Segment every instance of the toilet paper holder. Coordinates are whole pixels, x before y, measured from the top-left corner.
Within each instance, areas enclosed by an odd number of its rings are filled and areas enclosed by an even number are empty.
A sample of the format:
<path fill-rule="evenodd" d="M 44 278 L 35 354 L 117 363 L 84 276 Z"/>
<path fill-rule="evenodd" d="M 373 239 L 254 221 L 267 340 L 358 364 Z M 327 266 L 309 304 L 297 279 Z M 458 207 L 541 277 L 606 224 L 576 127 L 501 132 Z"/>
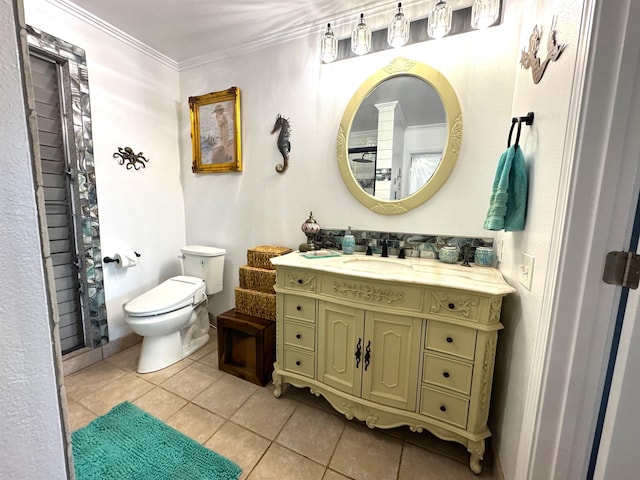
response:
<path fill-rule="evenodd" d="M 118 258 L 114 258 L 108 256 L 103 258 L 103 262 L 106 263 L 120 263 L 120 261 Z M 141 254 L 136 251 L 134 251 L 136 257 L 141 257 Z"/>

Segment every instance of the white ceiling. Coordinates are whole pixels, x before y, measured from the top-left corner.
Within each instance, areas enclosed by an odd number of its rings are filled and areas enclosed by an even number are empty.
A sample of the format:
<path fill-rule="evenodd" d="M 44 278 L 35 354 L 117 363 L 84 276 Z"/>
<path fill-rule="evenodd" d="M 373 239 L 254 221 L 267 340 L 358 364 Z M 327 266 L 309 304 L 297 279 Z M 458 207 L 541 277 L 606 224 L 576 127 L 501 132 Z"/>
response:
<path fill-rule="evenodd" d="M 178 64 L 196 60 L 226 56 L 247 49 L 251 49 L 315 33 L 319 36 L 330 21 L 338 38 L 348 37 L 361 11 L 372 30 L 384 28 L 395 11 L 397 3 L 392 0 L 256 0 L 73 0 L 48 0 L 67 7 L 76 6 L 145 44 Z M 411 19 L 424 18 L 437 0 L 409 0 L 403 2 L 404 13 Z M 448 0 L 453 9 L 469 6 L 473 0 Z"/>

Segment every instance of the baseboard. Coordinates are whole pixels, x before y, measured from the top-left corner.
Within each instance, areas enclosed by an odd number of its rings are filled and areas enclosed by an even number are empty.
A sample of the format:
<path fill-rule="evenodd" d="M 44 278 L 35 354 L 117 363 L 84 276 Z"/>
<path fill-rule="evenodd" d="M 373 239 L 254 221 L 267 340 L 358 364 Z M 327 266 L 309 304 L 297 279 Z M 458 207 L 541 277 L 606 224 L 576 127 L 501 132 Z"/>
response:
<path fill-rule="evenodd" d="M 108 342 L 108 343 L 95 348 L 84 348 L 62 356 L 63 375 L 68 376 L 82 369 L 86 368 L 122 351 L 134 346 L 142 341 L 142 337 L 133 333 L 131 333 L 125 336 Z"/>

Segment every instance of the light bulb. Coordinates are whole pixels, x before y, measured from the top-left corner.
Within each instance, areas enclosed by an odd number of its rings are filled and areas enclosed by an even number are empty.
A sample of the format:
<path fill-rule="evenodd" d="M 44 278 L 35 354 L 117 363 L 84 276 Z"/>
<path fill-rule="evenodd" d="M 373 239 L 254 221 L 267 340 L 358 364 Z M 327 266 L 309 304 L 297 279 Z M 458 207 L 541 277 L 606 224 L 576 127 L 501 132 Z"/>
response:
<path fill-rule="evenodd" d="M 427 33 L 430 37 L 435 39 L 444 37 L 446 35 L 450 32 L 452 24 L 452 9 L 445 1 L 440 0 L 433 8 L 429 14 L 428 19 Z"/>
<path fill-rule="evenodd" d="M 471 26 L 475 29 L 484 29 L 494 24 L 499 15 L 500 0 L 475 0 L 472 7 L 471 18 Z"/>
<path fill-rule="evenodd" d="M 363 55 L 369 52 L 371 48 L 371 41 L 372 33 L 370 28 L 366 24 L 364 20 L 364 14 L 361 13 L 359 22 L 353 30 L 351 40 L 351 50 L 357 55 Z"/>
<path fill-rule="evenodd" d="M 403 46 L 409 41 L 410 21 L 404 14 L 401 7 L 401 3 L 398 3 L 398 8 L 397 12 L 389 22 L 387 39 L 388 43 L 391 47 L 398 48 Z"/>
<path fill-rule="evenodd" d="M 322 35 L 321 40 L 321 44 L 320 51 L 321 59 L 324 63 L 328 63 L 332 62 L 337 58 L 338 42 L 331 29 L 330 23 L 328 23 L 326 32 Z"/>

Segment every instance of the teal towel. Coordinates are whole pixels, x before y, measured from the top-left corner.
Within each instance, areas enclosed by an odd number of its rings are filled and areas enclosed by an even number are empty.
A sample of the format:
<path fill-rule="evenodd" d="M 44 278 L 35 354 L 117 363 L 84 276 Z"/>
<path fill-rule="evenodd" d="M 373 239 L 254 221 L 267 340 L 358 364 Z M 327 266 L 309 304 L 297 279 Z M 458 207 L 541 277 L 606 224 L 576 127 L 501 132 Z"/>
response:
<path fill-rule="evenodd" d="M 524 156 L 519 146 L 510 146 L 502 155 L 499 161 L 494 180 L 487 216 L 483 225 L 483 229 L 492 230 L 519 231 L 524 230 L 525 223 L 528 189 L 528 183 Z"/>

